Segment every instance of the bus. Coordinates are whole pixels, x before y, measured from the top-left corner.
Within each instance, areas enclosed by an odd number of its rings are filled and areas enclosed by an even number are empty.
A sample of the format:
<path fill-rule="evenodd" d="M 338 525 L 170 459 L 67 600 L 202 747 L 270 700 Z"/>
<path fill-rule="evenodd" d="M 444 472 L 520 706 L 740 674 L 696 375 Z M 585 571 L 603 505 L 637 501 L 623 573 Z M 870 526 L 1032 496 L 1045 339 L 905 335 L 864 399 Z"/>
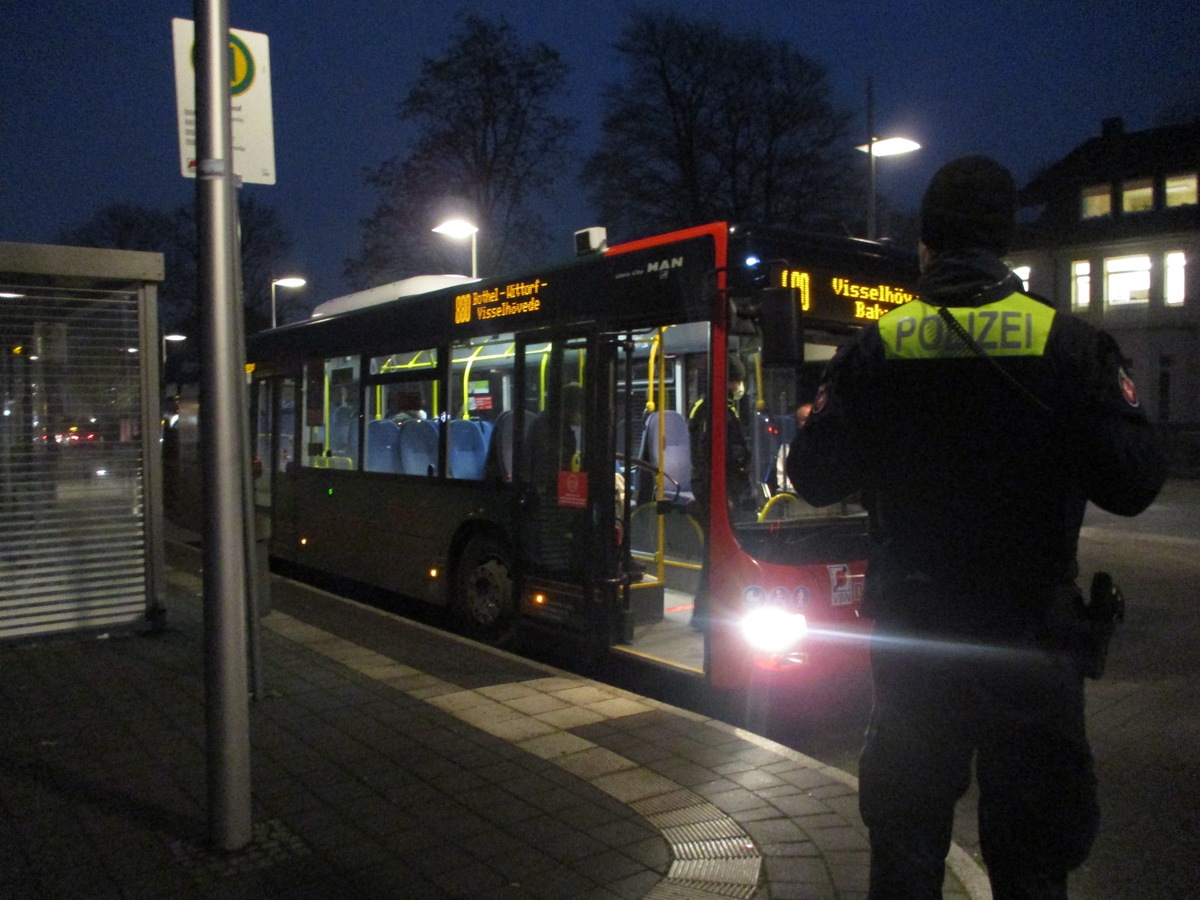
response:
<path fill-rule="evenodd" d="M 800 405 L 814 394 L 822 366 L 857 328 L 914 296 L 916 259 L 882 243 L 715 222 L 607 247 L 597 238 L 602 228 L 578 233 L 581 252 L 567 261 L 506 278 L 421 277 L 323 303 L 309 320 L 262 332 L 248 340 L 255 506 L 273 558 L 447 607 L 465 634 L 498 645 L 535 635 L 584 654 L 621 653 L 707 679 L 713 688 L 744 689 L 761 673 L 788 680 L 819 679 L 863 664 L 861 604 L 866 554 L 866 513 L 851 500 L 831 508 L 812 509 L 791 492 L 781 470 Z M 746 373 L 743 397 L 727 392 L 726 375 L 739 362 Z M 727 463 L 736 443 L 742 455 L 740 469 Z"/>

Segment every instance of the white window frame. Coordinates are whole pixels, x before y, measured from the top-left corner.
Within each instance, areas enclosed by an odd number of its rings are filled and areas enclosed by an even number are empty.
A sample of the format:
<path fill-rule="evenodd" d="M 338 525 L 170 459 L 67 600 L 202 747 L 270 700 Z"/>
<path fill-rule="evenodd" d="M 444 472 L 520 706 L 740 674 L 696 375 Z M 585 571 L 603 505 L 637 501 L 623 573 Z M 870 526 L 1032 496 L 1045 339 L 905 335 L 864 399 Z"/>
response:
<path fill-rule="evenodd" d="M 1152 260 L 1150 254 L 1138 254 L 1125 256 L 1105 258 L 1103 262 L 1104 282 L 1104 299 L 1106 307 L 1142 305 L 1149 302 L 1150 297 Z"/>
<path fill-rule="evenodd" d="M 1121 186 L 1121 196 L 1122 212 L 1126 214 L 1134 214 L 1153 211 L 1154 207 L 1154 183 L 1152 178 L 1137 178 L 1124 181 Z"/>
<path fill-rule="evenodd" d="M 1171 251 L 1164 254 L 1164 303 L 1168 306 L 1182 306 L 1186 299 L 1186 267 L 1187 261 L 1186 254 L 1182 251 Z"/>
<path fill-rule="evenodd" d="M 1090 305 L 1091 275 L 1091 268 L 1090 261 L 1084 260 L 1072 262 L 1071 271 L 1071 293 L 1072 309 L 1087 309 Z"/>
<path fill-rule="evenodd" d="M 1081 197 L 1080 214 L 1083 219 L 1106 217 L 1112 215 L 1112 192 L 1109 184 L 1085 186 L 1081 191 Z"/>
<path fill-rule="evenodd" d="M 1166 208 L 1171 208 L 1198 204 L 1198 177 L 1196 172 L 1168 175 L 1164 181 L 1164 204 Z"/>
<path fill-rule="evenodd" d="M 1031 271 L 1031 266 L 1027 265 L 1020 265 L 1012 268 L 1013 273 L 1017 275 L 1021 280 L 1025 291 L 1029 290 Z"/>

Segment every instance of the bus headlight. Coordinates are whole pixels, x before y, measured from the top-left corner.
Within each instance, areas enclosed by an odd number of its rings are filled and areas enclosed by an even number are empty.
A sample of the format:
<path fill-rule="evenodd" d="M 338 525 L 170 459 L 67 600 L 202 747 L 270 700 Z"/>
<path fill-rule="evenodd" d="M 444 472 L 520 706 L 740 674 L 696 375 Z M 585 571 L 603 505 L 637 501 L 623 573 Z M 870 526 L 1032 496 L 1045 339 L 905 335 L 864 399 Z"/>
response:
<path fill-rule="evenodd" d="M 804 615 L 787 611 L 777 607 L 765 607 L 749 611 L 743 619 L 742 628 L 746 640 L 755 651 L 765 654 L 777 655 L 790 650 L 805 638 L 807 633 L 807 623 Z"/>

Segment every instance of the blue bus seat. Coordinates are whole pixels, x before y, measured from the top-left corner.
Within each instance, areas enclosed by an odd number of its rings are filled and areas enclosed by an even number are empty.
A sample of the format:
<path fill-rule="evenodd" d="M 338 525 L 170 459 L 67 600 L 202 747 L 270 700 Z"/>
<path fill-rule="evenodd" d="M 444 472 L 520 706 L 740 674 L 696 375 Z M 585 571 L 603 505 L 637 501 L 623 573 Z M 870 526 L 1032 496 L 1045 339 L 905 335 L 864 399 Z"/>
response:
<path fill-rule="evenodd" d="M 667 499 L 677 500 L 680 504 L 687 504 L 695 499 L 691 484 L 691 457 L 690 438 L 687 421 L 679 411 L 667 410 L 651 413 L 647 418 L 643 435 L 641 458 L 648 460 L 661 468 L 667 477 L 664 481 L 664 490 Z M 658 458 L 660 421 L 665 422 L 663 456 L 661 463 Z"/>
<path fill-rule="evenodd" d="M 330 424 L 329 445 L 332 455 L 349 455 L 353 415 L 350 406 L 341 405 L 334 408 L 330 415 Z"/>
<path fill-rule="evenodd" d="M 487 451 L 484 475 L 488 480 L 511 482 L 513 477 L 513 410 L 505 410 L 498 417 L 493 427 Z"/>
<path fill-rule="evenodd" d="M 482 431 L 477 422 L 465 419 L 453 419 L 448 423 L 449 459 L 449 476 L 460 479 L 479 480 L 483 478 L 486 455 L 486 446 Z"/>
<path fill-rule="evenodd" d="M 398 472 L 397 447 L 400 429 L 397 424 L 387 419 L 373 419 L 366 424 L 366 449 L 364 459 L 364 470 L 379 472 Z"/>
<path fill-rule="evenodd" d="M 404 422 L 399 427 L 399 439 L 397 445 L 401 473 L 425 476 L 435 475 L 438 470 L 438 429 L 431 421 L 413 419 Z"/>

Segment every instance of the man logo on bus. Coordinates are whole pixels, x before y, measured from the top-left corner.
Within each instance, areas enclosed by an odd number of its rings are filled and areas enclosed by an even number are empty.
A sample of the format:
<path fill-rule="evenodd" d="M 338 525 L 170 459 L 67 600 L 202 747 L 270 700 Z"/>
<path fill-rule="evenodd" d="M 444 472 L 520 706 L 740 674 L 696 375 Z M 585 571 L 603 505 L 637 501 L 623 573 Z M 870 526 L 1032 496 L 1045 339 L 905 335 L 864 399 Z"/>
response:
<path fill-rule="evenodd" d="M 657 261 L 648 262 L 646 268 L 647 274 L 655 273 L 659 273 L 661 277 L 665 278 L 671 269 L 680 268 L 684 266 L 684 258 L 681 256 Z"/>

